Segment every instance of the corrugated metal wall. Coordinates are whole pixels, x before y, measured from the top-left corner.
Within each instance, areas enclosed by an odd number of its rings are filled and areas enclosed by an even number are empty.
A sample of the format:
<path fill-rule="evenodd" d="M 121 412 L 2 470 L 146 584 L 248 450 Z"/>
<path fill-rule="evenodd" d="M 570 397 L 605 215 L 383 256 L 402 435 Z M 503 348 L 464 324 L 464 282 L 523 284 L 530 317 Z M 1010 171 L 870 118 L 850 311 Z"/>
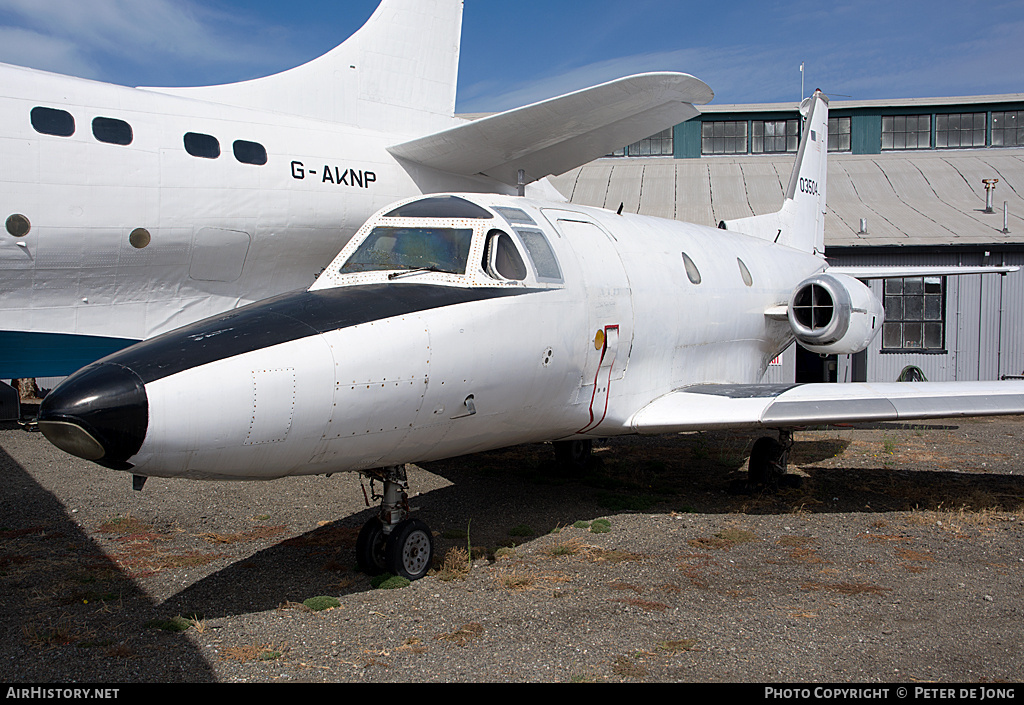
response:
<path fill-rule="evenodd" d="M 884 265 L 963 265 L 1004 264 L 1021 266 L 1023 270 L 1003 276 L 994 274 L 946 277 L 945 326 L 945 351 L 941 353 L 898 353 L 882 352 L 880 335 L 868 350 L 867 381 L 895 381 L 907 366 L 918 366 L 929 381 L 951 381 L 994 380 L 1003 375 L 1024 375 L 1024 253 L 991 251 L 987 258 L 983 251 L 963 253 L 949 252 L 914 253 L 905 247 L 891 253 L 866 255 L 846 255 L 830 258 L 833 264 Z M 839 381 L 852 379 L 851 356 L 843 355 L 839 357 Z M 873 292 L 882 299 L 882 282 L 871 282 Z"/>

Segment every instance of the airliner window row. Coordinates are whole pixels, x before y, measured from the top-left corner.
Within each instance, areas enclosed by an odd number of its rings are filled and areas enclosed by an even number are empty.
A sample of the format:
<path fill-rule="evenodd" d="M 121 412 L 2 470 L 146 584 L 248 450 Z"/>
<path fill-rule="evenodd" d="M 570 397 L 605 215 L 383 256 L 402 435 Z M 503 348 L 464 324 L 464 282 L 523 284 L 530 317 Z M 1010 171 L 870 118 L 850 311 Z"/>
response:
<path fill-rule="evenodd" d="M 64 110 L 38 106 L 30 110 L 31 125 L 38 133 L 63 137 L 70 137 L 76 132 L 75 120 L 72 114 Z M 125 146 L 130 145 L 133 140 L 132 127 L 127 122 L 115 118 L 97 117 L 92 122 L 93 136 L 100 142 Z M 184 147 L 190 155 L 201 158 L 216 159 L 221 155 L 220 143 L 216 137 L 200 133 L 188 132 L 183 137 Z M 266 149 L 259 143 L 237 139 L 233 144 L 233 152 L 237 162 L 255 165 L 265 165 L 268 160 Z"/>

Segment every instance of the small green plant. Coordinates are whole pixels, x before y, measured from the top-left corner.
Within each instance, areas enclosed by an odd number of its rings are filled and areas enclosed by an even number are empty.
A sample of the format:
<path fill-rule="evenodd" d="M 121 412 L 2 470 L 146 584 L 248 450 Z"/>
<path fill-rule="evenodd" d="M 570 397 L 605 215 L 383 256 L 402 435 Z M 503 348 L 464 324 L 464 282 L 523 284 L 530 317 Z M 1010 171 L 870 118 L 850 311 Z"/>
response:
<path fill-rule="evenodd" d="M 393 575 L 388 573 L 384 573 L 371 579 L 371 586 L 375 589 L 398 589 L 407 587 L 411 585 L 411 581 L 403 577 Z"/>
<path fill-rule="evenodd" d="M 328 609 L 335 608 L 340 606 L 340 601 L 334 597 L 326 596 L 317 596 L 306 599 L 302 604 L 314 612 L 322 611 Z"/>
<path fill-rule="evenodd" d="M 151 620 L 144 625 L 148 628 L 159 629 L 164 631 L 179 632 L 183 632 L 190 628 L 197 621 L 202 618 L 195 614 L 188 619 L 179 615 L 168 619 L 159 619 Z"/>
<path fill-rule="evenodd" d="M 598 519 L 591 522 L 590 531 L 593 533 L 608 533 L 611 529 L 611 524 L 609 520 L 605 519 Z"/>
<path fill-rule="evenodd" d="M 582 520 L 578 520 L 573 524 L 573 528 L 586 529 L 590 528 L 590 522 Z"/>

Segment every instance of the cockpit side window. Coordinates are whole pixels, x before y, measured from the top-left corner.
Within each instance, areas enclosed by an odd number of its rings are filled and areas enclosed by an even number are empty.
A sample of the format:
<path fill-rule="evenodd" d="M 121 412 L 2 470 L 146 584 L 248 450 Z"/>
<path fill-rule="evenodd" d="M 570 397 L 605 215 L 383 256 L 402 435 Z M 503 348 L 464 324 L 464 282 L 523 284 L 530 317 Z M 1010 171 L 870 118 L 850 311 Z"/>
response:
<path fill-rule="evenodd" d="M 527 274 L 527 269 L 510 235 L 500 230 L 493 230 L 488 233 L 484 255 L 483 267 L 489 276 L 498 279 L 521 281 L 525 279 Z"/>
<path fill-rule="evenodd" d="M 378 226 L 374 228 L 339 270 L 343 274 L 370 271 L 419 269 L 457 274 L 465 274 L 473 232 L 472 228 Z"/>
<path fill-rule="evenodd" d="M 536 270 L 538 281 L 562 283 L 562 277 L 557 260 L 546 237 L 538 230 L 516 228 L 515 230 L 525 246 Z"/>

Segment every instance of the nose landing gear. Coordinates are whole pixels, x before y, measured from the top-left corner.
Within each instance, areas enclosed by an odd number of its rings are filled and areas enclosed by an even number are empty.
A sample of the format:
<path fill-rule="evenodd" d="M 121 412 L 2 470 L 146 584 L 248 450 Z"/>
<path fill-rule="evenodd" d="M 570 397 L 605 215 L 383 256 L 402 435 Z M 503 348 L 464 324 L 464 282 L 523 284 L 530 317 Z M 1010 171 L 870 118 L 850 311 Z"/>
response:
<path fill-rule="evenodd" d="M 377 575 L 386 572 L 412 580 L 424 577 L 432 565 L 433 555 L 433 538 L 430 529 L 424 522 L 409 518 L 410 510 L 408 504 L 408 483 L 404 466 L 392 466 L 365 473 L 371 478 L 371 499 L 382 499 L 379 512 L 362 527 L 356 543 L 356 558 L 360 570 L 369 575 Z M 373 492 L 373 480 L 380 480 L 383 484 L 383 494 L 379 495 Z"/>

